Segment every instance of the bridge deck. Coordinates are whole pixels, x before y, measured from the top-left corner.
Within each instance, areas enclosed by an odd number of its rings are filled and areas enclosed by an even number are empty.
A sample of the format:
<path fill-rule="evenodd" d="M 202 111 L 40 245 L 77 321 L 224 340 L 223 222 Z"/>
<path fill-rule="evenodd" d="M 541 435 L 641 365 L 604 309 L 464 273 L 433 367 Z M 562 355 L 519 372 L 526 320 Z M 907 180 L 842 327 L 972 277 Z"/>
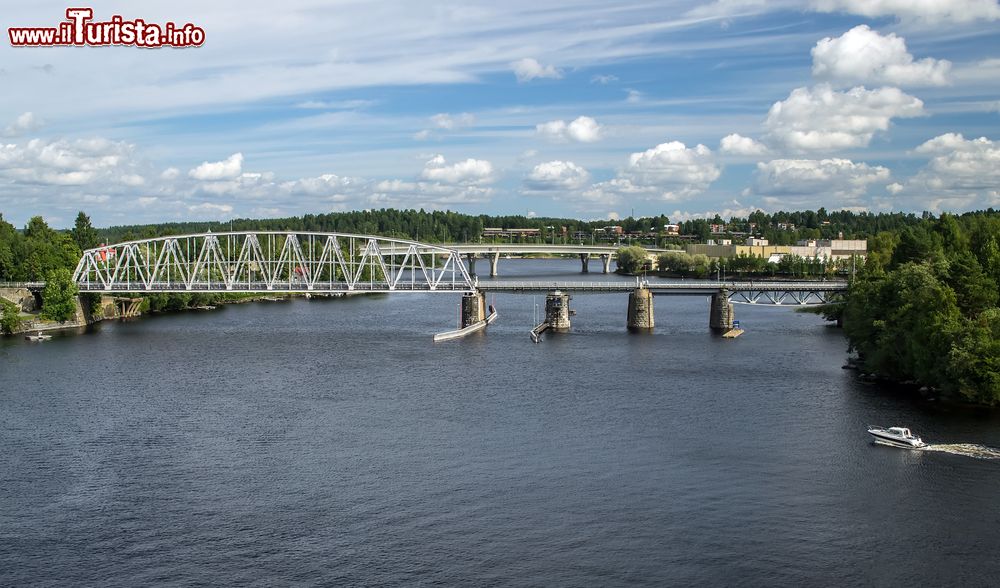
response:
<path fill-rule="evenodd" d="M 587 293 L 597 293 L 630 292 L 641 286 L 649 289 L 656 295 L 709 295 L 724 289 L 734 292 L 834 292 L 846 291 L 848 283 L 839 281 L 770 282 L 758 281 L 733 281 L 729 282 L 701 281 L 662 283 L 637 282 L 632 281 L 582 282 L 549 282 L 539 281 L 533 282 L 494 281 L 477 283 L 478 289 L 485 292 L 546 292 L 554 290 Z"/>

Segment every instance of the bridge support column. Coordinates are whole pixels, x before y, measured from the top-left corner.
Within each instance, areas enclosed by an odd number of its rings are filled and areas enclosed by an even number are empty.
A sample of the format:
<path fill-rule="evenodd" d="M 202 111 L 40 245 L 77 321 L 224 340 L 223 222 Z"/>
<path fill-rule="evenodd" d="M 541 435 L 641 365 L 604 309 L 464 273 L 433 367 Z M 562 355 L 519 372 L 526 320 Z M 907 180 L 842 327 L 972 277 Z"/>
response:
<path fill-rule="evenodd" d="M 609 254 L 603 254 L 600 256 L 603 264 L 603 273 L 610 273 L 611 255 Z"/>
<path fill-rule="evenodd" d="M 628 312 L 627 321 L 627 328 L 631 331 L 651 330 L 654 326 L 654 308 L 652 291 L 647 288 L 637 288 L 629 294 Z"/>
<path fill-rule="evenodd" d="M 485 293 L 478 291 L 463 295 L 461 305 L 462 313 L 461 328 L 465 328 L 485 319 L 486 315 Z"/>
<path fill-rule="evenodd" d="M 490 261 L 490 277 L 496 277 L 498 274 L 498 264 L 500 257 L 500 252 L 491 254 Z"/>
<path fill-rule="evenodd" d="M 589 273 L 589 265 L 590 255 L 591 254 L 587 253 L 580 254 L 580 259 L 582 264 L 582 268 L 581 273 Z"/>
<path fill-rule="evenodd" d="M 545 308 L 545 317 L 550 329 L 558 331 L 564 331 L 569 330 L 571 324 L 569 317 L 569 302 L 570 298 L 569 294 L 556 290 L 547 294 Z"/>
<path fill-rule="evenodd" d="M 476 275 L 475 268 L 476 258 L 474 253 L 467 253 L 466 257 L 468 264 L 468 271 L 470 275 Z"/>
<path fill-rule="evenodd" d="M 727 289 L 722 289 L 712 295 L 710 314 L 710 327 L 713 331 L 720 332 L 728 331 L 733 328 L 734 313 L 733 304 L 728 300 L 729 294 Z"/>

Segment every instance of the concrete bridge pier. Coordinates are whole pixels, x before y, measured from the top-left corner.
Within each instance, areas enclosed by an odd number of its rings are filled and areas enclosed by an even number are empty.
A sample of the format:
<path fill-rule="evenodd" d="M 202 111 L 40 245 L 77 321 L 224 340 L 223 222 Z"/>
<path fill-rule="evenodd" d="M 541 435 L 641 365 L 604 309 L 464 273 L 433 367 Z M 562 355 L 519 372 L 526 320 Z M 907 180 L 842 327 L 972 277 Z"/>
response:
<path fill-rule="evenodd" d="M 476 261 L 476 257 L 474 253 L 467 253 L 466 257 L 468 265 L 468 271 L 470 275 L 476 275 L 475 268 Z"/>
<path fill-rule="evenodd" d="M 486 311 L 485 292 L 477 291 L 463 295 L 461 304 L 462 316 L 460 328 L 465 328 L 486 319 Z"/>
<path fill-rule="evenodd" d="M 733 329 L 734 312 L 733 305 L 729 300 L 729 293 L 727 289 L 722 289 L 712 295 L 710 314 L 710 329 L 717 332 L 724 332 Z"/>
<path fill-rule="evenodd" d="M 579 255 L 582 265 L 582 273 L 589 273 L 589 267 L 590 253 L 582 253 Z"/>
<path fill-rule="evenodd" d="M 498 274 L 498 264 L 500 257 L 500 253 L 498 252 L 490 255 L 490 277 L 496 277 Z"/>
<path fill-rule="evenodd" d="M 601 254 L 600 258 L 601 258 L 603 265 L 603 273 L 610 273 L 611 255 L 609 254 Z"/>
<path fill-rule="evenodd" d="M 545 319 L 548 324 L 550 329 L 557 331 L 568 331 L 571 325 L 569 317 L 569 303 L 570 297 L 568 293 L 557 290 L 547 293 L 545 307 Z"/>
<path fill-rule="evenodd" d="M 652 291 L 647 288 L 637 288 L 629 294 L 628 312 L 627 321 L 627 328 L 631 331 L 640 331 L 653 329 L 654 325 L 654 313 L 653 296 Z"/>

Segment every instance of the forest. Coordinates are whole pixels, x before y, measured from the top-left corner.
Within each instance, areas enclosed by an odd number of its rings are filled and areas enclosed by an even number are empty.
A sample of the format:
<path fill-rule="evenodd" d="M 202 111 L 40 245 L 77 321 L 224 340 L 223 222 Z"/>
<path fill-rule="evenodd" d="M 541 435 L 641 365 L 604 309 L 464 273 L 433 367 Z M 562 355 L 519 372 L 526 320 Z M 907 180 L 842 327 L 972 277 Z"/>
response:
<path fill-rule="evenodd" d="M 929 387 L 965 401 L 993 405 L 1000 405 L 1000 310 L 997 306 L 1000 281 L 1000 216 L 991 210 L 983 213 L 969 213 L 958 217 L 947 214 L 896 230 L 878 233 L 869 239 L 869 256 L 851 285 L 842 309 L 844 330 L 851 348 L 857 352 L 864 370 L 890 380 Z"/>

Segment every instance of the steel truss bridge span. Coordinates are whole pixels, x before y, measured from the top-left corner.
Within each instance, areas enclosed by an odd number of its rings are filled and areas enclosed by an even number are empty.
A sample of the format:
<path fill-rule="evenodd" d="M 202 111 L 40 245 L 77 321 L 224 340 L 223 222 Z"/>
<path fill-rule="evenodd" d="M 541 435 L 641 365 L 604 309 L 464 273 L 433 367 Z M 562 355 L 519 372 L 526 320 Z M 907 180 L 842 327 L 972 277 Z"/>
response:
<path fill-rule="evenodd" d="M 567 282 L 521 282 L 497 280 L 477 282 L 477 288 L 484 292 L 543 293 L 557 290 L 574 293 L 623 293 L 632 292 L 640 288 L 649 289 L 654 296 L 711 296 L 721 291 L 725 291 L 731 303 L 782 305 L 787 304 L 826 304 L 831 302 L 831 296 L 847 290 L 847 282 L 837 281 L 766 282 L 750 281 L 692 281 L 663 283 L 643 281 Z"/>
<path fill-rule="evenodd" d="M 458 253 L 445 247 L 386 237 L 339 233 L 276 231 L 240 231 L 166 236 L 101 246 L 84 251 L 72 277 L 81 291 L 118 292 L 274 292 L 285 293 L 402 292 L 472 292 L 474 284 Z"/>

